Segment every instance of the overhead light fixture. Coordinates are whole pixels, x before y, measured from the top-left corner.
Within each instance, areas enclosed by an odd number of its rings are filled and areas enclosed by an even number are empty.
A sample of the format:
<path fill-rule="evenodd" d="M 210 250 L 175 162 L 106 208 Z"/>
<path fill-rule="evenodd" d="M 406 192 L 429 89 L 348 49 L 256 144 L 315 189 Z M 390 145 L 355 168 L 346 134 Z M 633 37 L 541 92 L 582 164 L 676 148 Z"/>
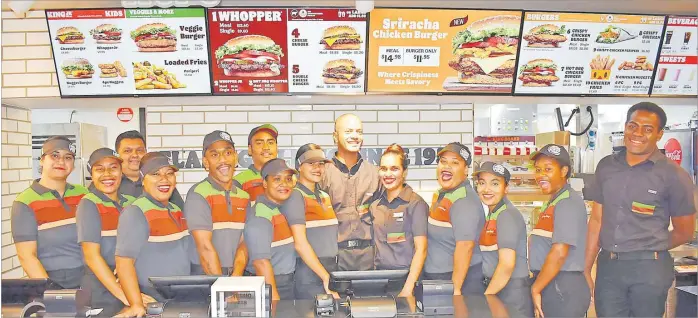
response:
<path fill-rule="evenodd" d="M 363 13 L 368 13 L 375 8 L 375 1 L 371 0 L 356 0 L 355 6 L 358 12 Z"/>
<path fill-rule="evenodd" d="M 220 4 L 221 0 L 122 0 L 121 2 L 123 7 L 128 8 L 151 8 L 153 7 L 168 8 L 173 6 L 178 7 L 203 6 L 204 7 L 214 7 Z M 22 2 L 21 0 L 16 2 Z"/>
<path fill-rule="evenodd" d="M 35 1 L 31 0 L 11 0 L 13 1 L 8 1 L 8 7 L 14 12 L 15 16 L 19 17 L 20 18 L 24 18 L 26 13 L 27 12 L 28 12 Z"/>

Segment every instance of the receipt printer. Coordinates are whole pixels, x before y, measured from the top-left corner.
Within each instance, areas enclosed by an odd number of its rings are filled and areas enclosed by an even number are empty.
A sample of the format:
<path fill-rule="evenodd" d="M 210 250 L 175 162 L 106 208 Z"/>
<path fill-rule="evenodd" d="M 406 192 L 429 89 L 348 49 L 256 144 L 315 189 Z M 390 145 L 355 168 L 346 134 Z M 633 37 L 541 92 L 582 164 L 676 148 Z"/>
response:
<path fill-rule="evenodd" d="M 437 315 L 451 315 L 454 313 L 453 304 L 453 297 L 454 289 L 452 281 L 442 280 L 425 280 L 417 283 L 416 284 L 414 291 L 417 306 L 426 316 Z"/>
<path fill-rule="evenodd" d="M 89 304 L 89 298 L 86 292 L 80 289 L 65 289 L 61 290 L 46 290 L 44 294 L 43 301 L 45 308 L 46 316 L 55 317 L 85 317 Z"/>

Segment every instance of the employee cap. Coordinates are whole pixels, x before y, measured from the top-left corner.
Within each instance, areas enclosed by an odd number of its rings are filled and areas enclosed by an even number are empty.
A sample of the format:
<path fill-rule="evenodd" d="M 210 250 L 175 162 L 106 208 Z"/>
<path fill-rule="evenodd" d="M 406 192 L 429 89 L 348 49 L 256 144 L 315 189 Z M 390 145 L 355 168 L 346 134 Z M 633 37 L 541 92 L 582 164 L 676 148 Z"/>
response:
<path fill-rule="evenodd" d="M 47 139 L 44 143 L 42 147 L 42 155 L 49 154 L 47 153 L 52 153 L 58 150 L 65 150 L 71 152 L 74 156 L 76 153 L 76 145 L 67 138 L 63 136 L 54 136 Z"/>
<path fill-rule="evenodd" d="M 547 156 L 554 159 L 562 166 L 571 166 L 571 161 L 570 156 L 567 150 L 563 146 L 555 144 L 548 144 L 542 148 L 538 151 L 533 153 L 530 158 L 534 161 L 542 155 Z"/>
<path fill-rule="evenodd" d="M 96 150 L 90 155 L 88 163 L 88 170 L 91 170 L 94 165 L 95 164 L 99 161 L 105 158 L 113 158 L 117 159 L 120 163 L 123 162 L 123 161 L 114 150 L 104 147 L 106 148 L 100 148 Z"/>
<path fill-rule="evenodd" d="M 278 158 L 269 161 L 262 167 L 261 174 L 262 178 L 265 179 L 269 176 L 277 175 L 285 171 L 290 171 L 296 174 L 297 172 L 295 169 L 291 168 L 287 165 L 285 160 Z"/>
<path fill-rule="evenodd" d="M 509 170 L 502 165 L 497 163 L 487 161 L 481 164 L 479 168 L 472 174 L 474 178 L 478 178 L 479 174 L 485 172 L 493 174 L 499 177 L 504 178 L 506 183 L 509 183 L 511 176 Z"/>
<path fill-rule="evenodd" d="M 274 139 L 277 139 L 278 135 L 278 131 L 277 130 L 273 125 L 269 124 L 265 124 L 254 128 L 251 130 L 248 136 L 248 145 L 251 144 L 252 138 L 258 132 L 266 130 L 267 131 L 271 134 Z"/>
<path fill-rule="evenodd" d="M 438 152 L 439 156 L 448 151 L 452 152 L 460 156 L 464 160 L 466 161 L 466 166 L 470 166 L 472 162 L 472 158 L 471 153 L 468 147 L 458 142 L 452 142 L 447 145 Z"/>
<path fill-rule="evenodd" d="M 141 160 L 140 165 L 140 172 L 142 176 L 152 173 L 164 167 L 172 167 L 175 171 L 179 170 L 177 166 L 173 165 L 170 161 L 170 159 L 161 152 L 150 152 L 145 155 Z"/>
<path fill-rule="evenodd" d="M 310 164 L 318 162 L 322 162 L 329 163 L 330 161 L 326 156 L 323 150 L 319 149 L 309 149 L 299 154 L 298 158 L 295 163 L 296 169 L 299 169 L 300 165 L 304 163 L 310 163 Z"/>
<path fill-rule="evenodd" d="M 226 132 L 218 130 L 214 130 L 214 131 L 208 134 L 204 137 L 203 146 L 203 151 L 205 155 L 205 153 L 211 145 L 218 141 L 224 141 L 228 142 L 234 149 L 235 146 L 230 135 Z"/>

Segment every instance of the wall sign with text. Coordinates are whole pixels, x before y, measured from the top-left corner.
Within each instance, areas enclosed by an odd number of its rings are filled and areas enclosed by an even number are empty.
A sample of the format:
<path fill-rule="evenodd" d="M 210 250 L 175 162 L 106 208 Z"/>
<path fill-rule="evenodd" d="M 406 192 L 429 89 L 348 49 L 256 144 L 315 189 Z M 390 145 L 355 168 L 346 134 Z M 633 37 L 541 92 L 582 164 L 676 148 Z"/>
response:
<path fill-rule="evenodd" d="M 698 69 L 698 17 L 687 17 L 669 16 L 668 20 L 657 71 L 652 91 L 652 95 L 674 95 L 693 96 L 698 95 L 697 73 Z"/>

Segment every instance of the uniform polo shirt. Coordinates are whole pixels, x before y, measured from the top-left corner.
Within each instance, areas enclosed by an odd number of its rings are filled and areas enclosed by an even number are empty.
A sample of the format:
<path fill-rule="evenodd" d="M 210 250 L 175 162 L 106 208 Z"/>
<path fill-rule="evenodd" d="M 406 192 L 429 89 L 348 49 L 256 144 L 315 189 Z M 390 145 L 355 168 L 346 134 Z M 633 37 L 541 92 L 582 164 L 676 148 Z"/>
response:
<path fill-rule="evenodd" d="M 373 223 L 374 239 L 376 249 L 375 260 L 376 268 L 385 270 L 394 269 L 409 269 L 415 252 L 414 237 L 427 236 L 427 222 L 429 211 L 428 205 L 409 185 L 405 185 L 397 197 L 391 201 L 388 200 L 386 191 L 382 191 L 379 199 L 373 202 L 369 209 L 374 219 Z"/>
<path fill-rule="evenodd" d="M 321 189 L 329 194 L 339 222 L 339 230 L 338 243 L 350 240 L 371 240 L 371 218 L 368 212 L 368 206 L 378 194 L 379 186 L 378 168 L 359 157 L 358 161 L 353 167 L 349 168 L 335 156 L 332 164 L 326 166 L 326 170 L 320 185 Z"/>
<path fill-rule="evenodd" d="M 454 189 L 446 190 L 441 189 L 434 193 L 428 219 L 428 236 L 427 257 L 425 263 L 425 273 L 445 273 L 453 271 L 453 260 L 456 241 L 471 241 L 477 243 L 484 224 L 484 209 L 475 191 L 467 180 Z M 470 266 L 482 263 L 482 257 L 478 245 L 474 246 Z"/>
<path fill-rule="evenodd" d="M 561 269 L 563 271 L 583 271 L 584 267 L 587 227 L 587 211 L 582 197 L 567 184 L 546 203 L 541 208 L 541 213 L 538 221 L 529 238 L 529 254 L 530 270 L 540 271 L 551 248 L 553 243 L 561 243 L 569 245 L 568 255 Z"/>
<path fill-rule="evenodd" d="M 149 277 L 156 276 L 184 276 L 190 274 L 189 248 L 190 244 L 187 224 L 180 208 L 171 202 L 165 206 L 146 193 L 122 211 L 118 221 L 117 233 L 116 256 L 134 259 L 138 281 L 142 291 L 145 288 L 150 289 Z"/>
<path fill-rule="evenodd" d="M 127 195 L 138 198 L 143 194 L 143 190 L 142 177 L 141 177 L 135 182 L 130 179 L 123 174 L 121 184 L 119 188 L 119 193 Z M 184 207 L 184 203 L 183 199 L 178 191 L 176 186 L 169 201 L 180 207 Z"/>
<path fill-rule="evenodd" d="M 77 208 L 76 217 L 77 223 L 78 243 L 87 242 L 100 244 L 100 252 L 103 258 L 109 266 L 115 267 L 115 256 L 117 229 L 119 217 L 124 208 L 137 199 L 135 197 L 119 194 L 118 201 L 114 201 L 91 185 L 89 193 L 82 198 Z"/>
<path fill-rule="evenodd" d="M 279 205 L 266 198 L 266 195 L 260 195 L 252 206 L 248 209 L 247 222 L 244 230 L 244 234 L 248 250 L 249 258 L 247 270 L 252 273 L 256 272 L 253 265 L 253 260 L 270 259 L 275 276 L 289 274 L 295 272 L 296 256 L 293 237 L 288 223 L 286 219 L 279 209 Z"/>
<path fill-rule="evenodd" d="M 256 169 L 254 165 L 250 165 L 248 169 L 234 176 L 234 181 L 238 187 L 249 194 L 250 200 L 254 202 L 258 196 L 264 193 L 263 182 L 260 171 Z"/>
<path fill-rule="evenodd" d="M 217 253 L 222 267 L 233 267 L 234 258 L 245 224 L 247 206 L 249 205 L 249 195 L 241 189 L 234 186 L 230 191 L 226 190 L 210 176 L 191 187 L 188 193 L 183 212 L 186 218 L 189 231 L 201 230 L 212 232 L 212 243 Z M 200 265 L 200 259 L 196 247 L 192 244 L 191 253 L 191 260 L 193 264 Z"/>
<path fill-rule="evenodd" d="M 667 251 L 670 244 L 669 224 L 671 218 L 694 214 L 696 210 L 693 197 L 694 186 L 688 173 L 657 150 L 644 162 L 631 167 L 627 162 L 625 151 L 603 158 L 598 164 L 595 174 L 595 187 L 587 190 L 587 198 L 603 205 L 602 225 L 600 235 L 600 245 L 602 249 L 614 252 L 649 251 Z"/>
<path fill-rule="evenodd" d="M 76 213 L 78 204 L 88 191 L 84 186 L 67 184 L 65 192 L 62 197 L 57 191 L 45 187 L 39 184 L 39 180 L 35 180 L 30 187 L 18 195 L 13 203 L 11 216 L 12 235 L 15 242 L 22 242 L 35 241 L 37 245 L 37 255 L 45 270 L 50 271 L 77 268 L 83 266 L 83 259 L 82 252 L 77 240 Z"/>
<path fill-rule="evenodd" d="M 499 261 L 498 252 L 500 248 L 514 249 L 516 257 L 515 266 L 511 278 L 521 278 L 528 277 L 529 273 L 527 258 L 526 224 L 519 210 L 505 197 L 495 208 L 492 212 L 488 213 L 485 224 L 480 237 L 479 244 L 482 252 L 483 264 L 483 274 L 487 277 L 492 277 Z"/>
<path fill-rule="evenodd" d="M 302 184 L 298 183 L 290 197 L 280 208 L 280 212 L 285 216 L 290 225 L 297 225 L 301 224 L 306 226 L 306 234 L 309 242 L 315 253 L 318 257 L 335 257 L 338 253 L 338 247 L 336 239 L 338 236 L 338 221 L 328 194 L 322 191 L 316 186 L 315 191 L 312 191 Z"/>

